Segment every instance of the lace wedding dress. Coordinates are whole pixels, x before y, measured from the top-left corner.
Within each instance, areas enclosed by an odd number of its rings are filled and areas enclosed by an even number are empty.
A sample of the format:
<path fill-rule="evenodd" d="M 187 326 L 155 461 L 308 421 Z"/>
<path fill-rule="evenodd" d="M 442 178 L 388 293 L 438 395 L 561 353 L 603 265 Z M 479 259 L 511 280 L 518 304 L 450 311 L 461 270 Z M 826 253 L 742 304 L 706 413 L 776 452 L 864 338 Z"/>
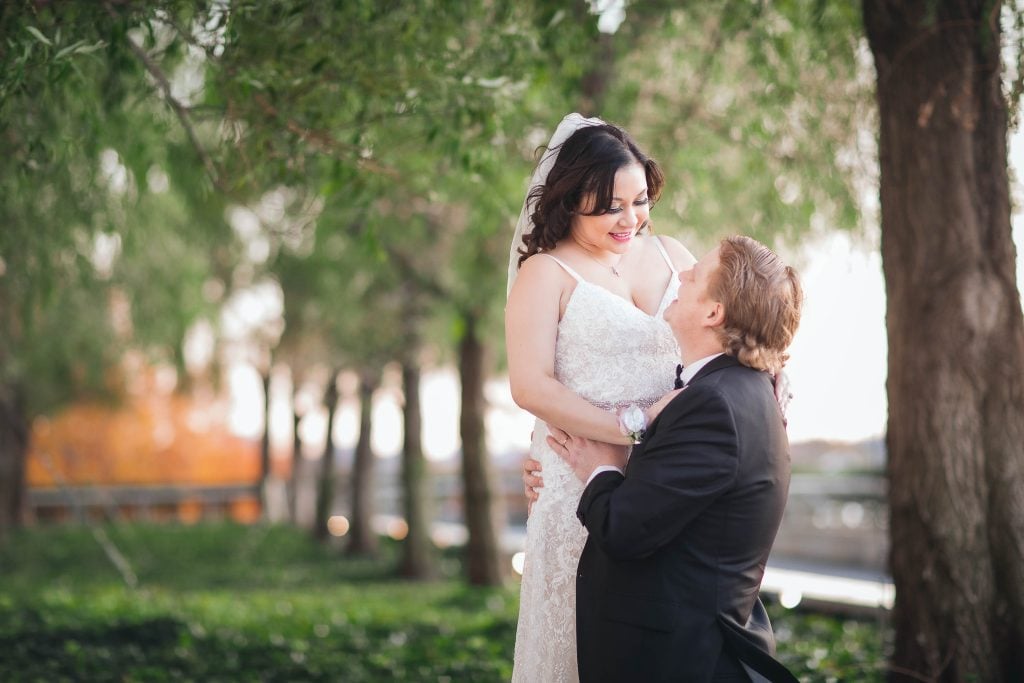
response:
<path fill-rule="evenodd" d="M 576 620 L 576 571 L 587 533 L 574 514 L 584 485 L 546 444 L 546 424 L 537 420 L 530 455 L 541 462 L 544 485 L 528 519 L 525 558 L 514 658 L 513 683 L 557 683 L 578 681 L 575 632 Z M 678 286 L 677 273 L 659 240 L 655 239 L 673 274 L 656 314 L 651 316 L 604 288 L 588 282 L 550 254 L 577 282 L 558 327 L 554 374 L 561 383 L 596 406 L 612 411 L 631 402 L 648 407 L 673 388 L 674 371 L 679 359 L 677 345 L 661 313 L 673 299 Z"/>

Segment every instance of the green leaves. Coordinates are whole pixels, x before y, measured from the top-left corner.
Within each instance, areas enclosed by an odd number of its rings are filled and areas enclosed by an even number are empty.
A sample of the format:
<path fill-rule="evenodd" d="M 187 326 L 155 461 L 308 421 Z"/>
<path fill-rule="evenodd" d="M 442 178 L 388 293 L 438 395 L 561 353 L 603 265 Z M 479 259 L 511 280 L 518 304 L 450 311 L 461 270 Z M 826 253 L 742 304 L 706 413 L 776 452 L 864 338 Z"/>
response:
<path fill-rule="evenodd" d="M 644 2 L 631 7 L 618 38 L 632 44 L 616 66 L 616 79 L 606 95 L 608 118 L 624 125 L 663 166 L 667 180 L 665 192 L 652 217 L 660 232 L 685 236 L 684 242 L 693 243 L 732 233 L 750 234 L 769 243 L 831 228 L 856 229 L 863 226 L 858 213 L 864 187 L 874 175 L 870 123 L 874 115 L 870 78 L 865 78 L 858 58 L 859 14 L 844 3 L 773 2 L 755 3 L 721 1 L 671 9 Z"/>
<path fill-rule="evenodd" d="M 106 47 L 107 43 L 103 39 L 91 44 L 83 40 L 80 40 L 59 50 L 54 56 L 54 60 L 58 61 L 66 57 L 78 54 L 84 55 L 90 54 Z"/>
<path fill-rule="evenodd" d="M 471 589 L 451 580 L 429 583 L 403 583 L 392 580 L 397 546 L 386 542 L 381 561 L 355 560 L 339 556 L 338 549 L 319 545 L 297 528 L 208 523 L 187 527 L 168 525 L 113 525 L 105 529 L 139 575 L 142 591 L 127 590 L 85 526 L 40 527 L 18 534 L 0 554 L 4 575 L 0 588 L 0 679 L 9 680 L 80 678 L 116 680 L 273 680 L 344 681 L 509 680 L 518 602 L 518 586 L 492 590 Z M 803 680 L 883 681 L 889 629 L 885 622 L 826 616 L 769 605 L 780 658 Z M 445 564 L 459 563 L 452 555 Z"/>
<path fill-rule="evenodd" d="M 51 46 L 54 44 L 36 28 L 32 26 L 27 26 L 26 30 L 36 38 L 40 42 L 47 46 Z"/>
<path fill-rule="evenodd" d="M 0 34 L 8 37 L 0 58 L 0 117 L 8 126 L 0 135 L 6 152 L 0 156 L 0 246 L 6 268 L 0 283 L 0 378 L 26 386 L 32 415 L 57 409 L 63 402 L 88 395 L 117 393 L 110 372 L 128 346 L 174 358 L 189 324 L 210 309 L 201 292 L 215 267 L 213 243 L 232 238 L 223 221 L 223 199 L 212 200 L 194 149 L 152 82 L 151 74 L 130 47 L 129 31 L 148 39 L 151 63 L 173 76 L 181 63 L 185 38 L 167 31 L 168 22 L 187 24 L 196 11 L 185 3 L 163 3 L 144 9 L 118 5 L 109 12 L 103 3 L 59 3 L 54 5 L 20 2 L 0 9 Z M 110 323 L 115 316 L 122 318 L 118 332 Z M 125 308 L 112 314 L 114 301 Z"/>
<path fill-rule="evenodd" d="M 79 267 L 89 271 L 88 259 L 70 258 L 98 232 L 119 237 L 123 246 L 109 279 L 93 278 L 91 287 L 123 287 L 134 305 L 135 342 L 156 348 L 174 347 L 191 320 L 214 313 L 201 294 L 206 281 L 230 282 L 235 268 L 248 272 L 248 282 L 267 270 L 283 284 L 291 334 L 304 324 L 340 354 L 385 353 L 410 307 L 443 345 L 450 343 L 449 316 L 471 310 L 489 321 L 488 336 L 498 341 L 508 243 L 537 145 L 566 112 L 586 105 L 627 128 L 667 170 L 668 188 L 654 215 L 659 231 L 692 240 L 726 232 L 795 238 L 816 226 L 856 225 L 856 196 L 849 177 L 862 171 L 858 122 L 870 116 L 870 100 L 856 70 L 857 13 L 842 3 L 783 1 L 772 3 L 718 2 L 686 5 L 654 0 L 630 3 L 625 22 L 614 36 L 600 34 L 587 5 L 542 0 L 519 3 L 271 0 L 213 4 L 166 0 L 154 4 L 36 3 L 24 0 L 1 10 L 0 116 L 10 127 L 0 135 L 8 152 L 0 158 L 0 248 L 8 273 L 0 278 L 0 302 L 19 302 L 2 326 L 9 331 L 41 314 Z M 267 259 L 248 264 L 224 217 L 226 205 L 256 205 L 277 187 L 318 207 L 312 220 L 290 218 L 302 202 L 287 206 L 284 224 L 306 226 L 262 235 L 269 245 Z M 175 105 L 170 107 L 159 78 L 171 84 Z M 20 348 L 25 336 L 5 341 L 5 349 Z"/>

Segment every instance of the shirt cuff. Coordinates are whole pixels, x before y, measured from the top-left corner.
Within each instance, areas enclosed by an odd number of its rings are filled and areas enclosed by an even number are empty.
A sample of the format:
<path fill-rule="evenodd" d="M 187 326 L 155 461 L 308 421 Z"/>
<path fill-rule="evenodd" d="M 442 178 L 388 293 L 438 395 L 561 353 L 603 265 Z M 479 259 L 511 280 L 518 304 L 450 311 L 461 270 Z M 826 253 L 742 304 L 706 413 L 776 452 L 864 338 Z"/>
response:
<path fill-rule="evenodd" d="M 595 477 L 602 473 L 612 471 L 616 472 L 623 476 L 623 470 L 615 466 L 609 465 L 602 465 L 595 468 L 589 477 L 585 485 L 589 485 Z"/>

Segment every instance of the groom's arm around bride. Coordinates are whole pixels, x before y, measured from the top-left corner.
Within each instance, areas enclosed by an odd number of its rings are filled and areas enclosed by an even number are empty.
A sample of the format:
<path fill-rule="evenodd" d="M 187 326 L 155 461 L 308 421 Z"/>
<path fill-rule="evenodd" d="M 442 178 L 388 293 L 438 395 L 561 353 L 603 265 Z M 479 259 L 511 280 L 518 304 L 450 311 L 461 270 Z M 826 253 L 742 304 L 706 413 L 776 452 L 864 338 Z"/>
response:
<path fill-rule="evenodd" d="M 802 293 L 796 274 L 764 246 L 748 238 L 730 238 L 681 276 L 678 300 L 664 313 L 681 347 L 686 388 L 666 406 L 634 449 L 623 471 L 621 449 L 555 432 L 551 443 L 587 484 L 578 506 L 578 517 L 590 532 L 577 575 L 577 649 L 581 681 L 629 681 L 796 680 L 774 657 L 774 636 L 757 593 L 786 502 L 790 473 L 788 439 L 769 373 L 780 370 L 799 320 Z"/>

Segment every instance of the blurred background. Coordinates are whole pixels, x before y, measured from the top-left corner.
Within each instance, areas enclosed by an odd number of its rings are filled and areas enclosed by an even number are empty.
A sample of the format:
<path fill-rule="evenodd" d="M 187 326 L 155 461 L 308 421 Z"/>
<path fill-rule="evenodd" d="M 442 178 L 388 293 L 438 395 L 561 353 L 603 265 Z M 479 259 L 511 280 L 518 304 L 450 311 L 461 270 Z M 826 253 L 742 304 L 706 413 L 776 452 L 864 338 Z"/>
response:
<path fill-rule="evenodd" d="M 0 534 L 21 539 L 19 529 L 122 525 L 237 524 L 239 528 L 287 527 L 345 557 L 392 557 L 388 571 L 409 578 L 458 578 L 471 585 L 512 586 L 521 567 L 526 511 L 519 474 L 533 420 L 511 402 L 503 366 L 503 313 L 508 249 L 532 165 L 562 115 L 575 110 L 621 125 L 663 165 L 667 188 L 652 213 L 655 232 L 675 236 L 699 256 L 726 234 L 747 233 L 773 246 L 802 273 L 808 301 L 788 370 L 795 393 L 789 416 L 794 474 L 789 504 L 764 587 L 787 608 L 810 604 L 828 612 L 882 619 L 894 598 L 887 570 L 885 289 L 881 270 L 874 68 L 855 2 L 676 2 L 622 0 L 497 2 L 245 1 L 173 2 L 13 0 L 0 7 Z M 122 578 L 141 575 L 127 539 L 100 533 L 101 547 Z M 1013 136 L 1010 162 L 1019 169 L 1024 148 Z"/>

